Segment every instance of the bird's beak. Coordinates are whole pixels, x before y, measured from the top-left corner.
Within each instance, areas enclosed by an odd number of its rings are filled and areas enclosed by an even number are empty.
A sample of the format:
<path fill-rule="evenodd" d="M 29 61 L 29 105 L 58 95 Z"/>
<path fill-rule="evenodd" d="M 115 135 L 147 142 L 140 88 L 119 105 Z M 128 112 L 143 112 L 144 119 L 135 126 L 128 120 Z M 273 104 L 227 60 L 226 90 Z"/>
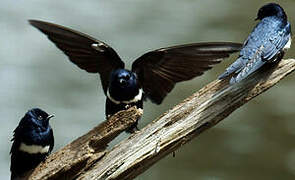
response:
<path fill-rule="evenodd" d="M 258 16 L 257 18 L 256 16 L 255 21 L 259 20 Z"/>
<path fill-rule="evenodd" d="M 47 120 L 51 119 L 51 118 L 56 116 L 52 114 L 53 115 L 49 115 L 47 118 Z"/>

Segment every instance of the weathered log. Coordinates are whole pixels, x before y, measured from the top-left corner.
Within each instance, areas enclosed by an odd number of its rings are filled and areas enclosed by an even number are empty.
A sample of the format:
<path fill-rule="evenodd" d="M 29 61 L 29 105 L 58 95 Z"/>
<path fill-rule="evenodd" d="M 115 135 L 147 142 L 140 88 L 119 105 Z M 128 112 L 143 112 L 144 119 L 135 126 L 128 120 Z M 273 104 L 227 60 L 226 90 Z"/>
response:
<path fill-rule="evenodd" d="M 277 65 L 270 64 L 264 67 L 256 73 L 240 83 L 235 84 L 231 86 L 228 83 L 228 79 L 222 80 L 216 80 L 204 87 L 196 93 L 182 102 L 148 125 L 140 131 L 135 133 L 128 138 L 124 140 L 108 151 L 101 151 L 102 154 L 89 153 L 86 161 L 74 168 L 70 177 L 74 177 L 78 179 L 132 179 L 143 172 L 159 160 L 188 142 L 208 128 L 212 127 L 219 122 L 224 119 L 235 110 L 253 98 L 262 93 L 274 85 L 295 69 L 295 60 L 294 59 L 283 60 Z M 70 144 L 52 156 L 58 156 L 67 157 L 66 159 L 60 158 L 60 164 L 69 163 L 66 161 L 75 161 L 72 156 L 67 156 L 67 154 L 72 154 L 73 149 L 77 153 L 75 148 L 82 148 L 76 146 L 74 149 Z M 45 172 L 49 174 L 51 171 L 45 169 L 52 169 L 50 160 L 38 167 L 40 172 Z M 32 179 L 43 179 L 47 177 L 52 177 L 46 179 L 54 179 L 53 176 L 40 176 L 36 170 L 33 175 Z M 72 142 L 77 145 L 90 140 L 85 140 L 84 136 Z M 91 160 L 93 155 L 95 160 Z M 97 148 L 99 144 L 95 143 Z"/>

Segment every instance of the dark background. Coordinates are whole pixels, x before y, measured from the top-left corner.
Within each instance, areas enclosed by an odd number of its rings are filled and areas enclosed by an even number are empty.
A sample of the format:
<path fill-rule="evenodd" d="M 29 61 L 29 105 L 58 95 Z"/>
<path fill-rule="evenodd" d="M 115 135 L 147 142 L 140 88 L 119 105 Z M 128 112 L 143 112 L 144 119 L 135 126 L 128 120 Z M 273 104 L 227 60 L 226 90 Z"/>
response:
<path fill-rule="evenodd" d="M 57 0 L 2 0 L 0 4 L 0 100 L 1 127 L 0 156 L 0 179 L 8 179 L 10 162 L 9 152 L 11 144 L 12 132 L 25 112 L 32 107 L 39 107 L 57 116 L 50 122 L 54 130 L 56 144 L 54 151 L 62 147 L 104 120 L 104 105 L 105 97 L 103 93 L 98 75 L 86 73 L 69 62 L 66 57 L 42 34 L 28 24 L 27 19 L 41 19 L 66 26 L 88 34 L 111 45 L 126 63 L 129 68 L 133 60 L 148 51 L 168 46 L 187 43 L 206 41 L 228 41 L 243 42 L 256 24 L 254 20 L 258 9 L 268 1 L 250 0 L 210 0 L 206 1 L 196 0 L 111 0 L 103 1 L 93 0 L 89 1 Z M 211 180 L 222 179 L 294 179 L 295 173 L 295 149 L 294 138 L 295 134 L 294 109 L 295 105 L 294 92 L 294 75 L 292 74 L 272 89 L 247 104 L 235 112 L 224 121 L 176 151 L 176 158 L 169 155 L 137 178 L 139 180 L 168 179 L 172 180 L 191 179 Z M 138 126 L 142 127 L 158 116 L 214 79 L 232 62 L 237 55 L 225 61 L 203 76 L 188 82 L 177 84 L 176 88 L 166 98 L 161 106 L 157 106 L 149 102 L 144 103 L 145 113 Z M 278 2 L 283 6 L 289 17 L 289 21 L 293 24 L 295 15 L 295 1 L 289 0 Z M 294 57 L 295 53 L 294 47 L 287 53 L 286 57 Z M 124 132 L 113 144 L 128 136 Z"/>

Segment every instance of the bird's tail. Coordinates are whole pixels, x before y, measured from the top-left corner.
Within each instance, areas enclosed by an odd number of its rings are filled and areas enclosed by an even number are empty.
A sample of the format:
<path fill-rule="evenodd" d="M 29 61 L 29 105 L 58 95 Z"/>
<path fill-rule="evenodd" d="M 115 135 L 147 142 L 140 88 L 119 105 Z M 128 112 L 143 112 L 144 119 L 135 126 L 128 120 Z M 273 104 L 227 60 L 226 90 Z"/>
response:
<path fill-rule="evenodd" d="M 220 78 L 220 80 L 225 78 L 229 76 L 231 74 L 235 72 L 236 73 L 240 71 L 243 66 L 243 59 L 244 58 L 240 57 L 226 69 L 224 73 L 221 74 L 218 78 L 219 80 Z"/>
<path fill-rule="evenodd" d="M 260 56 L 259 58 L 255 58 L 252 60 L 248 61 L 244 68 L 237 74 L 237 76 L 231 78 L 230 83 L 231 84 L 233 84 L 241 81 L 257 70 L 267 62 L 265 61 L 263 61 Z"/>

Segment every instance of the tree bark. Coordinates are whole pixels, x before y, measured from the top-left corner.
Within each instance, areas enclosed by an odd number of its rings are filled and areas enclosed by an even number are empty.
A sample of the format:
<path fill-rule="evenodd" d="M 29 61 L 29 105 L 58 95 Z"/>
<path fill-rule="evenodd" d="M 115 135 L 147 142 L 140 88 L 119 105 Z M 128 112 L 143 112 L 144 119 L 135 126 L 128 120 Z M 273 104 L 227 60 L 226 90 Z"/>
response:
<path fill-rule="evenodd" d="M 221 80 L 216 80 L 206 86 L 158 118 L 142 129 L 121 142 L 109 150 L 105 149 L 108 143 L 120 132 L 127 128 L 128 123 L 125 124 L 126 119 L 136 119 L 140 113 L 133 109 L 115 115 L 117 118 L 112 120 L 120 121 L 125 126 L 117 132 L 106 137 L 96 128 L 88 133 L 93 135 L 84 135 L 51 156 L 34 171 L 30 179 L 54 179 L 58 178 L 93 179 L 132 179 L 136 177 L 162 158 L 179 148 L 207 129 L 212 127 L 219 122 L 224 119 L 235 110 L 253 98 L 267 90 L 290 73 L 295 69 L 295 59 L 283 60 L 277 64 L 268 64 L 262 68 L 256 73 L 239 83 L 232 85 L 228 84 L 229 79 Z M 108 129 L 112 132 L 112 126 Z M 108 139 L 103 141 L 100 139 Z M 56 174 L 50 175 L 54 172 Z"/>

